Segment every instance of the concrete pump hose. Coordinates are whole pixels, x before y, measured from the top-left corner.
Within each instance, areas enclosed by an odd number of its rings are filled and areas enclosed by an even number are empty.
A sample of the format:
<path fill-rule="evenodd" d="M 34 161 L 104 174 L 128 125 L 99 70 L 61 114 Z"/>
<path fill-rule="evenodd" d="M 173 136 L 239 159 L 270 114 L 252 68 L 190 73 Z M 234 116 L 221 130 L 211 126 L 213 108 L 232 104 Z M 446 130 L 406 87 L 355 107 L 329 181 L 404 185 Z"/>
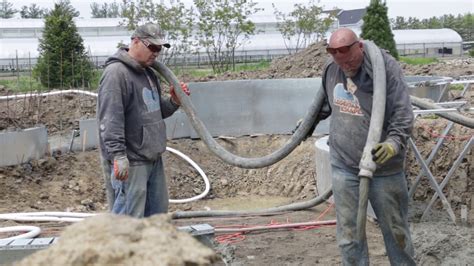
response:
<path fill-rule="evenodd" d="M 472 118 L 467 117 L 457 113 L 440 113 L 436 114 L 453 122 L 457 123 L 470 128 L 474 128 L 474 119 Z M 426 100 L 413 96 L 411 96 L 411 101 L 413 105 L 419 108 L 424 109 L 440 109 L 443 108 L 433 103 L 431 103 Z"/>
<path fill-rule="evenodd" d="M 172 213 L 172 219 L 196 218 L 199 217 L 219 217 L 240 216 L 263 215 L 269 215 L 277 213 L 296 211 L 307 209 L 318 205 L 326 201 L 331 197 L 332 193 L 332 187 L 327 190 L 321 195 L 310 200 L 304 202 L 300 202 L 282 206 L 275 207 L 264 209 L 245 211 L 224 211 L 220 210 L 212 211 L 180 211 Z"/>
<path fill-rule="evenodd" d="M 250 169 L 266 167 L 273 164 L 281 160 L 294 150 L 301 142 L 307 134 L 313 124 L 318 123 L 317 116 L 323 104 L 325 97 L 323 89 L 319 89 L 301 124 L 289 140 L 278 150 L 268 155 L 258 158 L 246 158 L 235 155 L 224 149 L 212 136 L 206 128 L 202 121 L 197 117 L 195 109 L 189 97 L 180 89 L 181 87 L 177 78 L 162 62 L 155 61 L 153 68 L 159 72 L 174 88 L 180 88 L 175 90 L 178 97 L 182 104 L 181 106 L 195 130 L 211 151 L 218 157 L 227 163 L 238 167 Z"/>
<path fill-rule="evenodd" d="M 371 150 L 373 149 L 374 145 L 380 141 L 385 113 L 386 97 L 386 82 L 385 63 L 380 49 L 371 41 L 364 41 L 364 47 L 370 59 L 373 71 L 373 100 L 369 131 L 367 139 L 359 166 L 360 170 L 359 175 L 360 179 L 359 188 L 359 202 L 357 218 L 357 232 L 359 241 L 365 241 L 366 237 L 366 222 L 369 188 L 370 180 L 373 176 L 373 173 L 376 169 L 376 165 L 372 158 Z"/>

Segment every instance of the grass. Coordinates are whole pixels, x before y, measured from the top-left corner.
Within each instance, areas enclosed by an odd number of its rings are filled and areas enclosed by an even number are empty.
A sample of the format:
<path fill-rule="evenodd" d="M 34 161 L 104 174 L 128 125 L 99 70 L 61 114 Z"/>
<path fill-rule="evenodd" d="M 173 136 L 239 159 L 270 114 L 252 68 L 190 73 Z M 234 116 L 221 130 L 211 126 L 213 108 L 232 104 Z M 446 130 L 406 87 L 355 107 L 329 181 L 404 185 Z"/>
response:
<path fill-rule="evenodd" d="M 236 65 L 236 70 L 234 70 L 238 72 L 243 71 L 250 71 L 263 70 L 269 68 L 271 62 L 264 60 L 261 61 L 256 63 L 252 63 L 240 64 Z"/>
<path fill-rule="evenodd" d="M 48 87 L 42 85 L 39 81 L 31 77 L 27 74 L 20 74 L 19 78 L 15 77 L 10 77 L 0 78 L 0 84 L 13 91 L 16 93 L 21 93 L 37 91 L 49 91 Z M 92 90 L 95 90 L 98 86 L 101 74 L 102 74 L 102 70 L 96 70 L 93 77 L 90 82 Z"/>
<path fill-rule="evenodd" d="M 181 75 L 187 75 L 197 79 L 203 77 L 204 77 L 215 74 L 212 69 L 213 68 L 173 68 L 172 70 L 175 75 L 179 77 Z M 268 61 L 263 60 L 258 62 L 252 63 L 242 63 L 236 64 L 235 69 L 236 70 L 230 70 L 230 72 L 253 71 L 262 70 L 266 69 L 270 66 L 270 62 Z"/>
<path fill-rule="evenodd" d="M 453 90 L 462 91 L 464 89 L 464 85 L 462 84 L 450 84 L 449 86 L 449 90 Z"/>
<path fill-rule="evenodd" d="M 43 91 L 47 90 L 47 88 L 43 86 L 39 82 L 32 78 L 28 76 L 22 75 L 21 74 L 19 78 L 15 77 L 4 78 L 0 79 L 0 85 L 2 85 L 9 89 L 14 91 L 18 93 L 21 93 L 35 91 Z"/>
<path fill-rule="evenodd" d="M 400 61 L 411 65 L 422 65 L 434 63 L 438 62 L 439 61 L 435 58 L 425 58 L 419 57 L 421 58 L 415 57 L 416 58 L 410 57 L 399 57 Z"/>
<path fill-rule="evenodd" d="M 19 78 L 15 77 L 10 77 L 0 78 L 0 84 L 13 91 L 16 93 L 22 93 L 36 91 L 48 91 L 48 88 L 35 79 L 29 76 L 28 72 L 27 74 L 21 74 Z M 175 73 L 176 76 L 184 75 L 185 74 L 197 79 L 203 77 L 214 75 L 212 68 L 175 68 L 171 70 Z M 244 63 L 236 64 L 235 69 L 233 72 L 250 71 L 263 70 L 268 68 L 271 63 L 267 61 L 263 60 L 255 63 Z M 94 75 L 90 82 L 90 86 L 91 90 L 97 90 L 99 83 L 103 70 L 95 70 Z"/>

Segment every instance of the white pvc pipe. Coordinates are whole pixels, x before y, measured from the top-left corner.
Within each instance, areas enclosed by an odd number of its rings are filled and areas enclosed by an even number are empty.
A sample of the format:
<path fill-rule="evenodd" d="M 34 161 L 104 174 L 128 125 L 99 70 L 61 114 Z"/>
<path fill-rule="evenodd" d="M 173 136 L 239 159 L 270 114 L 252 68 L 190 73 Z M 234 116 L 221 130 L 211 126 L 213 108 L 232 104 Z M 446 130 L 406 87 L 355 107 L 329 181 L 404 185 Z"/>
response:
<path fill-rule="evenodd" d="M 455 112 L 459 112 L 459 109 L 455 108 L 442 108 L 438 109 L 429 109 L 417 110 L 413 110 L 413 113 L 416 114 L 431 114 L 444 113 Z M 474 107 L 473 107 L 462 110 L 465 112 L 474 112 Z"/>
<path fill-rule="evenodd" d="M 206 196 L 210 190 L 210 183 L 208 178 L 202 169 L 192 160 L 189 157 L 177 150 L 169 147 L 166 147 L 166 151 L 167 150 L 179 156 L 185 160 L 190 164 L 197 170 L 204 180 L 205 184 L 205 190 L 199 195 L 186 199 L 170 199 L 169 202 L 172 203 L 185 203 L 193 201 L 198 200 Z"/>
<path fill-rule="evenodd" d="M 26 231 L 28 232 L 13 237 L 3 238 L 0 239 L 1 240 L 11 240 L 27 238 L 33 238 L 40 234 L 41 230 L 39 227 L 33 226 L 10 226 L 12 227 L 8 227 L 0 228 L 0 233 L 11 232 L 22 232 Z"/>
<path fill-rule="evenodd" d="M 63 212 L 32 212 L 28 213 L 12 213 L 0 214 L 0 220 L 27 221 L 45 221 L 66 222 L 77 222 L 81 221 L 85 218 L 90 217 L 97 214 L 85 213 Z"/>
<path fill-rule="evenodd" d="M 48 92 L 40 93 L 34 93 L 18 94 L 14 95 L 0 96 L 0 100 L 12 100 L 19 99 L 36 96 L 49 96 L 63 94 L 69 94 L 73 93 L 89 95 L 90 96 L 97 97 L 97 93 L 82 90 L 78 90 L 73 89 L 69 90 L 64 90 Z"/>

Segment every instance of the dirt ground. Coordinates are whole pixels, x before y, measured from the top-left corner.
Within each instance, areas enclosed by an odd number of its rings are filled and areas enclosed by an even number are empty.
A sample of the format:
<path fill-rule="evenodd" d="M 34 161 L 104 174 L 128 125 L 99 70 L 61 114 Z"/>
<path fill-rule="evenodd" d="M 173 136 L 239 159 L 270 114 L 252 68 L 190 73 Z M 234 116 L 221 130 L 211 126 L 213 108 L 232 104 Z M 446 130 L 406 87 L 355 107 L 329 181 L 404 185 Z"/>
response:
<path fill-rule="evenodd" d="M 211 183 L 211 190 L 205 199 L 191 203 L 170 205 L 170 211 L 182 210 L 257 209 L 306 200 L 317 196 L 314 150 L 313 144 L 317 137 L 312 137 L 304 142 L 286 158 L 274 165 L 260 169 L 242 169 L 227 165 L 211 153 L 200 140 L 186 139 L 169 140 L 168 146 L 178 149 L 189 156 L 205 171 Z M 0 168 L 0 213 L 42 211 L 106 212 L 107 207 L 97 149 L 88 152 L 64 154 L 56 153 L 44 158 L 20 165 Z M 417 261 L 419 265 L 467 265 L 474 261 L 474 214 L 474 181 L 473 156 L 471 151 L 453 174 L 444 191 L 459 220 L 462 205 L 466 205 L 470 213 L 468 226 L 453 225 L 449 222 L 447 214 L 438 200 L 427 220 L 420 221 L 421 214 L 434 192 L 426 177 L 422 178 L 410 207 L 411 226 Z M 340 257 L 336 243 L 334 226 L 324 226 L 316 228 L 299 228 L 295 230 L 269 230 L 233 236 L 228 244 L 222 237 L 214 239 L 214 249 L 222 258 L 213 265 L 329 265 L 340 264 Z M 49 134 L 70 134 L 71 130 L 77 127 L 77 119 L 95 117 L 95 100 L 85 96 L 52 96 L 18 101 L 0 102 L 0 130 L 12 130 L 29 127 L 39 123 L 46 124 Z M 216 77 L 208 77 L 200 81 L 227 79 L 311 77 L 320 75 L 326 56 L 321 45 L 316 44 L 294 56 L 275 60 L 269 70 L 246 73 L 226 74 Z M 325 203 L 309 210 L 263 217 L 201 218 L 174 220 L 170 222 L 178 226 L 202 223 L 208 223 L 216 227 L 243 226 L 303 222 L 334 219 L 334 208 Z M 204 190 L 204 183 L 197 172 L 177 157 L 167 152 L 164 156 L 171 199 L 190 198 Z M 284 135 L 267 135 L 217 140 L 228 150 L 243 156 L 262 156 L 281 147 L 290 136 Z M 467 138 L 473 135 L 473 130 L 456 125 L 450 133 L 430 168 L 438 183 L 442 181 L 456 159 Z M 473 59 L 455 59 L 427 67 L 402 66 L 408 75 L 439 75 L 456 77 L 473 74 L 474 63 Z M 442 132 L 447 122 L 439 117 L 428 116 L 417 119 L 413 139 L 425 158 L 429 155 L 437 136 Z M 370 222 L 367 228 L 371 261 L 373 265 L 389 265 L 382 238 L 376 223 Z M 410 150 L 407 162 L 407 177 L 410 185 L 421 170 Z M 59 235 L 67 224 L 46 222 L 37 224 L 45 228 L 41 236 Z M 0 221 L 2 227 L 19 224 L 11 221 Z M 0 95 L 12 94 L 7 88 L 0 88 Z M 125 227 L 127 223 L 115 225 Z"/>

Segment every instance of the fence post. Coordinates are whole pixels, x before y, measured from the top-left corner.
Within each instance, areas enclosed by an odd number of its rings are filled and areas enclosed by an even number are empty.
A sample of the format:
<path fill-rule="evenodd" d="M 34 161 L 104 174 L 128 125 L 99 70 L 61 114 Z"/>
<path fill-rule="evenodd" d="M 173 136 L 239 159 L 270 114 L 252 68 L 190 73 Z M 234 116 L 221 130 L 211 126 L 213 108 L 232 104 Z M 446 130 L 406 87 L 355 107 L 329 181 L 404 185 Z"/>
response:
<path fill-rule="evenodd" d="M 17 49 L 16 52 L 16 63 L 17 79 L 17 85 L 19 85 L 20 79 L 19 66 L 18 51 Z"/>
<path fill-rule="evenodd" d="M 200 53 L 201 52 L 197 51 L 197 65 L 199 69 L 200 67 Z"/>

